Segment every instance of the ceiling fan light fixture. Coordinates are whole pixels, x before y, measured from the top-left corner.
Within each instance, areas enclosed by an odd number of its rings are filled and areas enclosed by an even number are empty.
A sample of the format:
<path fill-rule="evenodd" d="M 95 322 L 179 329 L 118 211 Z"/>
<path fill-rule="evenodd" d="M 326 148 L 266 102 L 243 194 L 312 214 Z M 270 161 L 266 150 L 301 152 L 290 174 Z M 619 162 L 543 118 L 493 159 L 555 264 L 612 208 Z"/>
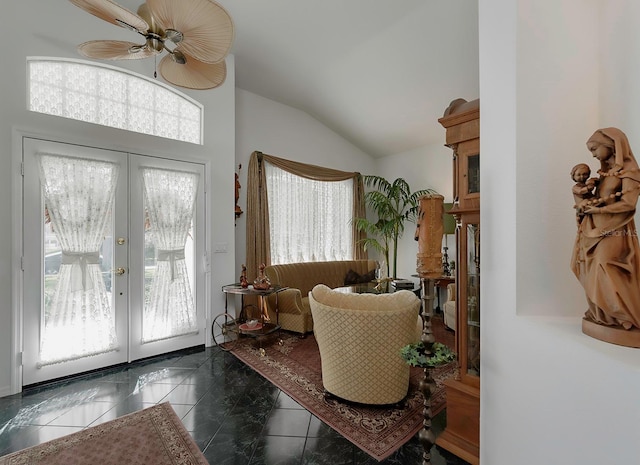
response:
<path fill-rule="evenodd" d="M 110 0 L 69 0 L 75 5 L 108 22 L 134 31 L 144 36 L 147 41 L 142 45 L 130 42 L 107 40 L 86 42 L 77 47 L 80 53 L 90 58 L 115 60 L 124 59 L 135 59 L 151 57 L 165 50 L 169 53 L 161 61 L 159 70 L 164 79 L 175 85 L 192 89 L 209 89 L 217 87 L 223 83 L 226 78 L 226 65 L 224 61 L 230 50 L 234 37 L 234 23 L 225 9 L 213 0 L 148 0 L 139 7 L 136 14 Z M 167 47 L 170 41 L 174 45 Z"/>
<path fill-rule="evenodd" d="M 165 50 L 164 42 L 160 37 L 154 36 L 148 36 L 146 42 L 146 46 L 157 51 L 159 53 L 163 51 L 164 48 Z"/>
<path fill-rule="evenodd" d="M 174 62 L 178 64 L 186 64 L 187 60 L 184 54 L 178 50 L 174 50 L 170 55 Z"/>
<path fill-rule="evenodd" d="M 183 40 L 184 36 L 181 32 L 174 29 L 166 29 L 165 32 L 165 40 L 169 40 L 174 43 L 177 44 L 181 42 Z"/>

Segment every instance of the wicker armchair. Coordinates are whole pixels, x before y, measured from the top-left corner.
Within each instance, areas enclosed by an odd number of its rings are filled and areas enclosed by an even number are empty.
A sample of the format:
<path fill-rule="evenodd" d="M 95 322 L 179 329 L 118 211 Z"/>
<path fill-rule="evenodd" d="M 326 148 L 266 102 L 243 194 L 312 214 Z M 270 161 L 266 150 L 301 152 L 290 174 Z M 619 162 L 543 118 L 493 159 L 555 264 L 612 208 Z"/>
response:
<path fill-rule="evenodd" d="M 314 323 L 314 332 L 320 351 L 324 389 L 329 393 L 346 400 L 366 404 L 391 404 L 401 401 L 408 392 L 410 368 L 400 356 L 400 348 L 420 339 L 421 327 L 417 324 L 419 320 L 420 300 L 414 293 L 404 290 L 389 294 L 347 294 L 332 290 L 324 285 L 316 285 L 308 296 Z"/>

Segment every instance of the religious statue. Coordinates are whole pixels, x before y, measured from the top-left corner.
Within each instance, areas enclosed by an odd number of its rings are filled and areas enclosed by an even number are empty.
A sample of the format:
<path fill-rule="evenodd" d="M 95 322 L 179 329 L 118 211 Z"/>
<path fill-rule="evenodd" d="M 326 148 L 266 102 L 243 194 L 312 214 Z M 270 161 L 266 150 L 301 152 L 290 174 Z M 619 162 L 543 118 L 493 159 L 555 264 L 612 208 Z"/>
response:
<path fill-rule="evenodd" d="M 596 131 L 587 141 L 587 148 L 600 163 L 599 176 L 593 183 L 586 184 L 589 175 L 585 169 L 577 182 L 586 183 L 575 198 L 578 230 L 572 257 L 571 268 L 585 290 L 588 307 L 584 316 L 582 327 L 584 333 L 604 341 L 630 347 L 640 347 L 640 250 L 634 218 L 638 197 L 640 193 L 640 169 L 631 149 L 626 135 L 618 128 L 603 128 Z M 591 193 L 590 184 L 596 188 Z"/>

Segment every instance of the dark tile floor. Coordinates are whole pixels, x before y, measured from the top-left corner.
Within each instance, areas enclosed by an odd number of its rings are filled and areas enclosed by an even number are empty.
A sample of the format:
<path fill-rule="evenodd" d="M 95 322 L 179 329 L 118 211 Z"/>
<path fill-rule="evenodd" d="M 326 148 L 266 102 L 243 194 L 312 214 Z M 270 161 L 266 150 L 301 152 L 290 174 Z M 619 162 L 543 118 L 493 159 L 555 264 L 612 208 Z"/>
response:
<path fill-rule="evenodd" d="M 373 464 L 418 465 L 422 463 L 422 449 L 416 436 L 383 463 L 376 461 L 299 405 L 295 401 L 231 355 L 216 348 L 208 348 L 203 350 L 182 352 L 105 370 L 81 377 L 26 389 L 21 394 L 0 398 L 0 456 L 92 426 L 161 402 L 169 401 L 208 460 L 212 465 L 235 464 L 249 465 L 328 464 L 332 465 Z M 465 465 L 463 461 L 434 446 L 431 459 L 432 465 Z M 441 413 L 432 422 L 436 436 L 444 427 L 445 415 Z"/>

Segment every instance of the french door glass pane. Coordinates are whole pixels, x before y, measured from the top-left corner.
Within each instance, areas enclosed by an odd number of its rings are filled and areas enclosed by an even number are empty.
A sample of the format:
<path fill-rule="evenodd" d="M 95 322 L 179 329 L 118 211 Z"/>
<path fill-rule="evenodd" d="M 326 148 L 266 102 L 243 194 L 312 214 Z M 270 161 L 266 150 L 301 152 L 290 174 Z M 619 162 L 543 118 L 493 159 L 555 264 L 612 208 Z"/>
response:
<path fill-rule="evenodd" d="M 195 281 L 193 240 L 194 234 L 193 221 L 199 178 L 198 173 L 145 167 L 141 169 L 144 193 L 145 238 L 145 288 L 142 339 L 143 343 L 160 340 L 197 332 L 198 328 L 193 285 Z M 152 256 L 153 266 L 147 266 Z"/>
<path fill-rule="evenodd" d="M 40 153 L 38 157 L 42 194 L 45 199 L 43 237 L 44 242 L 43 313 L 39 363 L 43 365 L 67 361 L 112 351 L 117 347 L 113 301 L 104 279 L 104 267 L 101 259 L 106 235 L 110 233 L 111 214 L 119 171 L 118 165 L 112 162 Z"/>
<path fill-rule="evenodd" d="M 478 224 L 467 224 L 467 249 L 468 253 L 467 274 L 467 314 L 468 322 L 467 347 L 468 351 L 467 356 L 467 369 L 469 375 L 479 376 L 480 372 L 480 247 L 480 230 Z"/>
<path fill-rule="evenodd" d="M 45 207 L 43 227 L 44 234 L 43 238 L 44 242 L 43 250 L 45 250 L 43 271 L 44 293 L 44 306 L 45 310 L 44 315 L 45 321 L 50 312 L 51 302 L 58 280 L 61 262 L 62 254 L 61 248 L 57 237 L 48 218 L 47 210 Z M 110 307 L 113 306 L 112 284 L 113 278 L 112 278 L 114 266 L 113 257 L 113 252 L 112 221 L 108 221 L 105 233 L 105 237 L 100 249 L 100 253 L 99 264 L 103 281 L 107 292 Z"/>
<path fill-rule="evenodd" d="M 156 274 L 157 261 L 156 258 L 156 247 L 152 238 L 152 232 L 147 220 L 145 221 L 144 244 L 144 282 L 145 290 L 144 295 L 145 307 L 149 304 L 151 297 L 151 285 Z M 194 232 L 194 223 L 192 220 L 185 245 L 185 256 L 186 270 L 192 293 L 195 293 L 195 261 Z M 145 217 L 147 215 L 145 210 Z"/>

